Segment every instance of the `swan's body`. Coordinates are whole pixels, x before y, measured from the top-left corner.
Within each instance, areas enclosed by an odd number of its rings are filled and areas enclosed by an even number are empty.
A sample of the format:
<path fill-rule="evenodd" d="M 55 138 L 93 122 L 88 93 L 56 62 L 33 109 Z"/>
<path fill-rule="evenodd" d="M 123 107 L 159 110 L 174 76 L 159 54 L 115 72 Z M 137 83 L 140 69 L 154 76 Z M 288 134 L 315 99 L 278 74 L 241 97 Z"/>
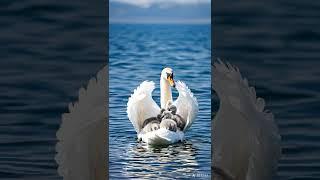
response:
<path fill-rule="evenodd" d="M 265 101 L 261 98 L 256 98 L 255 88 L 248 86 L 248 81 L 242 77 L 238 69 L 228 64 L 226 65 L 220 61 L 214 64 L 213 71 L 213 87 L 217 94 L 220 100 L 220 106 L 213 123 L 213 164 L 217 174 L 226 174 L 220 179 L 251 180 L 270 180 L 274 174 L 277 167 L 277 162 L 280 156 L 280 138 L 277 127 L 274 121 L 273 114 L 265 109 Z"/>
<path fill-rule="evenodd" d="M 127 105 L 127 111 L 128 117 L 135 129 L 137 133 L 138 138 L 145 142 L 149 144 L 160 145 L 165 145 L 174 143 L 180 141 L 184 140 L 184 132 L 189 129 L 191 125 L 195 119 L 198 111 L 198 104 L 196 99 L 193 95 L 188 87 L 184 83 L 179 81 L 176 83 L 174 83 L 173 78 L 173 73 L 170 68 L 166 68 L 161 72 L 160 83 L 160 96 L 161 108 L 165 109 L 169 108 L 168 103 L 172 102 L 172 97 L 171 86 L 175 86 L 179 93 L 177 100 L 173 102 L 173 106 L 176 107 L 176 114 L 183 119 L 185 125 L 183 129 L 179 129 L 178 125 L 168 119 L 162 119 L 160 124 L 153 124 L 151 128 L 147 126 L 143 126 L 146 119 L 158 116 L 161 111 L 160 107 L 156 103 L 152 98 L 152 93 L 155 88 L 154 82 L 150 81 L 145 81 L 140 84 L 138 88 L 134 90 L 134 92 L 129 99 Z"/>
<path fill-rule="evenodd" d="M 88 84 L 87 89 L 81 88 L 79 91 L 79 101 L 73 104 L 69 103 L 69 113 L 62 114 L 62 123 L 57 133 L 57 137 L 59 141 L 56 146 L 57 154 L 55 158 L 59 166 L 58 169 L 58 173 L 62 176 L 64 180 L 87 180 L 91 179 L 98 180 L 105 180 L 107 175 L 107 147 L 106 140 L 107 136 L 106 132 L 107 110 L 107 66 L 97 73 L 97 78 L 92 78 Z"/>

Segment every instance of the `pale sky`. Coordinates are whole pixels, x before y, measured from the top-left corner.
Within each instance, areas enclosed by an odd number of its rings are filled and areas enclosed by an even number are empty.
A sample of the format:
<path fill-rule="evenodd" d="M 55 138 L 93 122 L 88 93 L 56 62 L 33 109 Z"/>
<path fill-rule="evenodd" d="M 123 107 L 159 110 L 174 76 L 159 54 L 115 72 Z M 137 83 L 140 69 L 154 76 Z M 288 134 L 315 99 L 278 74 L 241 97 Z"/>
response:
<path fill-rule="evenodd" d="M 209 24 L 211 20 L 211 4 L 210 0 L 109 0 L 109 21 L 112 23 L 175 23 L 173 24 L 180 23 L 198 23 L 202 24 L 205 23 Z"/>

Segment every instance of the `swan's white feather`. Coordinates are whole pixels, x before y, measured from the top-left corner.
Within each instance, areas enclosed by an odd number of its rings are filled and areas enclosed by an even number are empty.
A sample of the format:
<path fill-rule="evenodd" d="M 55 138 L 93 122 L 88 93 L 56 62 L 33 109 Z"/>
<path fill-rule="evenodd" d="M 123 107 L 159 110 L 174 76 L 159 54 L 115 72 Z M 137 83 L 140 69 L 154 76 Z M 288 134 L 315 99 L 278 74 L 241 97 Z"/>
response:
<path fill-rule="evenodd" d="M 134 92 L 129 99 L 127 105 L 127 114 L 129 119 L 133 125 L 138 134 L 141 130 L 144 120 L 151 117 L 156 117 L 158 113 L 159 115 L 160 109 L 160 108 L 152 98 L 152 93 L 155 88 L 155 86 L 154 82 L 150 81 L 144 81 L 134 91 Z"/>
<path fill-rule="evenodd" d="M 168 145 L 179 141 L 183 141 L 184 139 L 184 134 L 183 132 L 178 130 L 179 131 L 174 132 L 166 129 L 164 128 L 160 128 L 160 129 L 153 131 L 152 131 L 145 133 L 143 133 L 143 132 L 138 135 L 139 140 L 141 138 L 143 142 L 146 142 L 147 144 L 156 145 Z"/>
<path fill-rule="evenodd" d="M 213 123 L 213 160 L 214 165 L 230 173 L 236 179 L 257 180 L 267 180 L 271 179 L 277 167 L 277 162 L 280 156 L 280 138 L 277 127 L 274 121 L 273 114 L 265 109 L 265 101 L 261 98 L 257 98 L 255 88 L 249 87 L 247 79 L 242 78 L 238 68 L 231 66 L 229 63 L 225 64 L 219 60 L 219 62 L 215 62 L 213 68 L 213 88 L 216 92 L 220 100 L 220 106 Z"/>
<path fill-rule="evenodd" d="M 127 105 L 127 111 L 128 117 L 135 129 L 137 133 L 139 139 L 140 139 L 148 144 L 159 145 L 163 145 L 175 143 L 184 140 L 184 133 L 191 125 L 196 117 L 198 110 L 198 104 L 196 99 L 193 94 L 188 87 L 184 83 L 180 81 L 176 83 L 176 87 L 179 93 L 178 99 L 174 103 L 177 108 L 177 114 L 183 117 L 186 121 L 186 125 L 183 131 L 176 130 L 176 132 L 170 131 L 164 128 L 161 128 L 157 130 L 146 132 L 142 130 L 142 126 L 145 119 L 152 117 L 156 117 L 160 112 L 160 108 L 152 98 L 152 93 L 155 88 L 154 82 L 150 81 L 143 81 L 139 86 L 134 92 L 129 99 Z"/>
<path fill-rule="evenodd" d="M 186 132 L 184 131 L 188 130 L 196 118 L 198 111 L 198 103 L 196 98 L 191 91 L 186 85 L 186 84 L 180 81 L 179 80 L 176 84 L 176 89 L 178 90 L 179 94 L 179 95 L 176 101 L 174 101 L 174 104 L 177 108 L 177 114 L 178 114 L 186 120 L 186 125 L 183 131 Z"/>
<path fill-rule="evenodd" d="M 90 79 L 87 88 L 81 88 L 79 91 L 79 97 L 78 102 L 72 103 L 69 104 L 69 113 L 64 113 L 62 116 L 62 122 L 57 133 L 58 142 L 56 148 L 57 153 L 55 159 L 59 166 L 58 169 L 58 173 L 66 180 L 86 180 L 90 179 L 101 180 L 105 180 L 107 171 L 106 166 L 106 147 L 106 131 L 107 93 L 107 68 L 106 66 L 97 73 L 97 78 Z"/>

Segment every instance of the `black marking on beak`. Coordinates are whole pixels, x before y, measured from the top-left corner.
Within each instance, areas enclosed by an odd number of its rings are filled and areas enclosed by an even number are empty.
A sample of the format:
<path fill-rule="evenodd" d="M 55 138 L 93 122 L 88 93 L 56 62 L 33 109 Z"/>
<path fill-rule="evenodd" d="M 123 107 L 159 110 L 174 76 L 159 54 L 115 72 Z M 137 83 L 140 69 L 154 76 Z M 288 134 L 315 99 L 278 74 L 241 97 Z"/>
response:
<path fill-rule="evenodd" d="M 171 75 L 170 73 L 165 73 L 167 74 L 167 78 L 168 80 Z"/>
<path fill-rule="evenodd" d="M 171 81 L 170 82 L 170 85 L 175 88 L 175 83 L 173 77 L 173 73 L 166 73 L 167 75 L 167 80 Z"/>
<path fill-rule="evenodd" d="M 173 73 L 166 73 L 167 75 L 167 79 L 172 78 L 173 80 Z"/>

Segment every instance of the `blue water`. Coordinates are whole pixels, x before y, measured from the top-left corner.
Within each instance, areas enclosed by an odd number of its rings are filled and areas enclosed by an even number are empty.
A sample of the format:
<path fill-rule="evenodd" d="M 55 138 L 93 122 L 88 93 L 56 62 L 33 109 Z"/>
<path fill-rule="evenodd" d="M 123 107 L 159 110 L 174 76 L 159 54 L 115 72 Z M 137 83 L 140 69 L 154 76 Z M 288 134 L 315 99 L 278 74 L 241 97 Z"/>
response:
<path fill-rule="evenodd" d="M 0 21 L 0 112 L 0 179 L 11 180 L 45 180 L 62 179 L 57 172 L 57 165 L 54 159 L 55 154 L 56 132 L 61 121 L 61 114 L 67 112 L 68 103 L 77 100 L 79 88 L 87 83 L 106 62 L 106 17 L 100 15 L 102 11 L 97 8 L 98 2 L 94 4 L 80 1 L 75 2 L 43 0 L 44 1 L 30 0 L 22 1 L 18 0 L 0 1 L 1 16 Z"/>
<path fill-rule="evenodd" d="M 132 178 L 167 178 L 167 179 L 196 177 L 200 179 L 211 179 L 211 80 L 211 42 L 210 25 L 129 25 L 111 24 L 109 30 L 109 91 L 109 176 L 111 179 Z M 159 82 L 161 70 L 167 66 L 171 67 L 174 71 L 176 80 L 185 81 L 198 100 L 199 106 L 198 117 L 190 129 L 186 134 L 186 142 L 181 144 L 171 145 L 166 148 L 146 148 L 136 141 L 136 133 L 126 114 L 126 106 L 128 98 L 136 87 L 144 80 L 153 80 L 156 84 L 156 88 L 153 93 L 153 97 L 159 105 Z M 173 90 L 174 99 L 177 97 L 177 91 Z"/>

